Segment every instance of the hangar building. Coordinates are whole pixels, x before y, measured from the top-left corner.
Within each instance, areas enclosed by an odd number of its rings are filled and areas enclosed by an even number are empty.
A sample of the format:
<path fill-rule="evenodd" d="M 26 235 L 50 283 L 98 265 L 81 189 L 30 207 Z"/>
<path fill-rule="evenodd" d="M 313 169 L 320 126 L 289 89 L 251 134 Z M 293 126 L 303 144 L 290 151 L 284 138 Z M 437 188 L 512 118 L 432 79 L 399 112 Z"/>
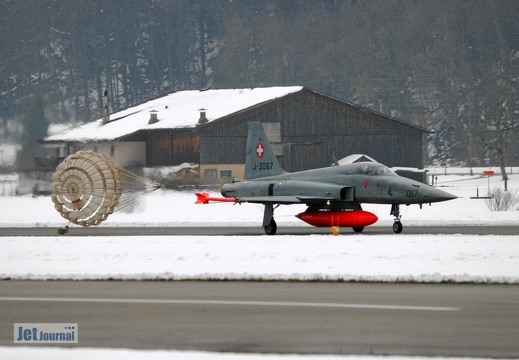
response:
<path fill-rule="evenodd" d="M 334 156 L 339 159 L 352 154 L 365 154 L 390 167 L 402 167 L 423 168 L 424 135 L 432 131 L 301 86 L 282 87 L 243 89 L 212 89 L 204 91 L 180 91 L 159 97 L 110 115 L 109 119 L 101 119 L 51 135 L 41 141 L 49 155 L 42 163 L 54 166 L 62 159 L 80 149 L 100 151 L 122 166 L 141 167 L 173 166 L 187 162 L 200 164 L 200 174 L 205 182 L 225 182 L 234 177 L 242 178 L 245 159 L 245 147 L 249 121 L 261 121 L 266 130 L 280 164 L 287 172 L 329 166 Z"/>
<path fill-rule="evenodd" d="M 201 174 L 207 178 L 223 179 L 227 177 L 242 177 L 248 124 L 251 120 L 262 122 L 279 162 L 283 169 L 290 172 L 329 166 L 332 162 L 333 157 L 340 158 L 353 154 L 365 154 L 390 167 L 407 167 L 423 169 L 423 161 L 424 135 L 432 131 L 303 87 L 297 91 L 198 126 L 197 130 L 200 140 L 200 156 Z"/>

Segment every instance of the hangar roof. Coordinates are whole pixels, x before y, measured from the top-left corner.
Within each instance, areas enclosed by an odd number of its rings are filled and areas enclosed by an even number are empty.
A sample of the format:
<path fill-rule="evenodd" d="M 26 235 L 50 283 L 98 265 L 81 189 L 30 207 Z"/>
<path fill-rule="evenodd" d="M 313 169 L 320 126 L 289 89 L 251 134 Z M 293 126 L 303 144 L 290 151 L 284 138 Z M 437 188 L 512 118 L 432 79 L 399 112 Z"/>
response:
<path fill-rule="evenodd" d="M 260 104 L 306 89 L 302 86 L 287 86 L 285 87 L 271 87 L 261 88 L 196 90 L 180 91 L 158 97 L 118 112 L 111 114 L 109 122 L 104 123 L 102 118 L 79 126 L 73 125 L 67 127 L 56 126 L 49 130 L 50 135 L 43 139 L 42 143 L 65 142 L 87 142 L 110 141 L 122 138 L 140 131 L 164 129 L 193 128 L 199 123 L 201 109 L 205 110 L 207 121 L 211 122 Z M 422 131 L 431 133 L 432 131 L 388 116 L 384 114 L 378 114 L 384 118 L 413 127 Z M 376 113 L 372 110 L 334 98 L 328 95 L 320 94 L 357 108 L 362 111 Z M 150 112 L 156 112 L 158 121 L 150 124 Z M 319 93 L 310 89 L 306 90 Z"/>
<path fill-rule="evenodd" d="M 102 118 L 70 129 L 63 129 L 43 139 L 43 142 L 90 142 L 108 140 L 114 140 L 141 130 L 184 128 L 195 127 L 198 123 L 200 116 L 200 109 L 205 109 L 206 117 L 209 122 L 256 105 L 303 90 L 303 86 L 253 88 L 245 89 L 227 89 L 199 91 L 195 90 L 174 92 L 164 96 L 156 98 L 110 115 L 110 122 L 103 124 Z M 158 122 L 149 125 L 150 111 L 156 111 Z"/>

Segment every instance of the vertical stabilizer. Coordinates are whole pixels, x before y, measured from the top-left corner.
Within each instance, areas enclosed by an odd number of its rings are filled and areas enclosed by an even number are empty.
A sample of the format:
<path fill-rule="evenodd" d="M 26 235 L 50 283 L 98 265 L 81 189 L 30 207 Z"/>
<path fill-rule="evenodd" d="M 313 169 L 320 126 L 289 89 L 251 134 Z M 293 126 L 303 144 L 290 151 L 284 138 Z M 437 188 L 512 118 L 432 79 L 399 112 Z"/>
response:
<path fill-rule="evenodd" d="M 275 156 L 268 139 L 260 122 L 256 121 L 249 123 L 249 128 L 246 149 L 245 171 L 244 178 L 247 179 L 252 179 L 278 175 L 285 173 L 283 169 L 280 166 Z"/>

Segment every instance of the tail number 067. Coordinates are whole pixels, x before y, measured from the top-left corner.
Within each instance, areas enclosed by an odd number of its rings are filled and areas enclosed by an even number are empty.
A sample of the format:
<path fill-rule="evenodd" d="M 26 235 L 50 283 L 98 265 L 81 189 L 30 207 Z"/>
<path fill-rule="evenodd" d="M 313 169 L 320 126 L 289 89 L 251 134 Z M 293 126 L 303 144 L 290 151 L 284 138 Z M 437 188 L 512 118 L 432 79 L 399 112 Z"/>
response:
<path fill-rule="evenodd" d="M 273 162 L 260 162 L 256 163 L 257 162 L 253 163 L 253 170 L 269 170 L 273 168 Z"/>

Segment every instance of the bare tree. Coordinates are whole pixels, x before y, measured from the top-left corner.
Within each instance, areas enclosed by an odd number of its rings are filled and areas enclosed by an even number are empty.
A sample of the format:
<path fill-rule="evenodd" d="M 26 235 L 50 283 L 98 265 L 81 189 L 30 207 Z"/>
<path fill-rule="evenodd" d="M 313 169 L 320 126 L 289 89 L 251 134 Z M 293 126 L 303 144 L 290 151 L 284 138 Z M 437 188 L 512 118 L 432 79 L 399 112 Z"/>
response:
<path fill-rule="evenodd" d="M 505 184 L 505 191 L 507 191 L 507 183 L 508 177 L 506 172 L 506 168 L 508 161 L 510 145 L 519 132 L 519 112 L 517 101 L 515 100 L 517 91 L 508 79 L 501 79 L 496 81 L 493 92 L 488 92 L 494 95 L 489 99 L 484 107 L 482 116 L 486 120 L 487 126 L 486 130 L 482 131 L 479 135 L 485 146 L 486 151 L 490 156 L 494 156 L 500 167 L 503 180 Z"/>

